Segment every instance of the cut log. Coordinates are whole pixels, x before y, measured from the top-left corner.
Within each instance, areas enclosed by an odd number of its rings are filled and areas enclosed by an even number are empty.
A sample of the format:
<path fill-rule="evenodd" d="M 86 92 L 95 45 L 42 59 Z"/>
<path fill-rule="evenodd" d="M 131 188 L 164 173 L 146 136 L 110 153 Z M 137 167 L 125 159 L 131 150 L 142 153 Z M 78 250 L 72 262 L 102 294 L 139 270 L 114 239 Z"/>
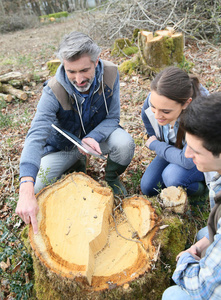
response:
<path fill-rule="evenodd" d="M 23 79 L 23 77 L 22 73 L 18 72 L 11 72 L 1 75 L 0 76 L 0 82 L 8 82 L 8 81 L 16 79 L 19 80 Z"/>
<path fill-rule="evenodd" d="M 26 92 L 20 90 L 15 88 L 8 84 L 2 84 L 1 88 L 0 86 L 1 92 L 6 93 L 8 93 L 15 96 L 19 99 L 23 100 L 27 100 L 28 96 Z"/>
<path fill-rule="evenodd" d="M 188 202 L 187 194 L 182 187 L 180 187 L 170 186 L 170 187 L 163 189 L 160 194 L 160 199 L 162 200 L 163 204 L 163 205 L 167 210 L 182 214 L 186 211 L 187 206 Z"/>
<path fill-rule="evenodd" d="M 0 93 L 0 99 L 2 99 L 7 102 L 11 102 L 13 98 L 12 97 L 10 94 L 6 94 Z"/>
<path fill-rule="evenodd" d="M 39 233 L 35 236 L 31 226 L 29 230 L 29 236 L 31 245 L 34 252 L 34 259 L 41 263 L 41 274 L 36 270 L 35 278 L 37 295 L 38 299 L 46 299 L 47 295 L 43 295 L 38 288 L 37 284 L 41 279 L 37 276 L 45 276 L 44 280 L 47 284 L 47 292 L 52 291 L 56 286 L 58 290 L 70 290 L 69 299 L 78 299 L 80 294 L 82 299 L 94 299 L 102 291 L 120 287 L 133 281 L 151 269 L 152 260 L 156 251 L 152 241 L 158 228 L 156 225 L 157 217 L 149 201 L 144 197 L 135 196 L 124 200 L 123 205 L 124 213 L 116 213 L 111 217 L 114 196 L 111 189 L 102 186 L 88 176 L 82 173 L 73 173 L 53 185 L 42 190 L 37 196 L 39 207 L 38 219 Z"/>

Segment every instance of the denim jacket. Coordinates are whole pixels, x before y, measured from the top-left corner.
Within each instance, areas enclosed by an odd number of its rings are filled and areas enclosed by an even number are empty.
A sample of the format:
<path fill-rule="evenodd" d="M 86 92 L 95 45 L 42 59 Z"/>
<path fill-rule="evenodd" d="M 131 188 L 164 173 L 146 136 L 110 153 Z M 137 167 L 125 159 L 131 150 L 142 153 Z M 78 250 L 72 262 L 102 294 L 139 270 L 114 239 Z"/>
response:
<path fill-rule="evenodd" d="M 184 140 L 184 145 L 183 149 L 178 149 L 173 145 L 169 143 L 167 137 L 165 136 L 168 132 L 168 128 L 163 128 L 169 126 L 167 125 L 163 126 L 159 125 L 151 109 L 150 105 L 150 101 L 151 93 L 149 93 L 144 103 L 141 114 L 147 133 L 150 136 L 155 135 L 159 139 L 154 141 L 149 145 L 150 150 L 155 150 L 156 154 L 170 163 L 176 164 L 186 169 L 192 169 L 195 165 L 192 159 L 185 157 L 185 153 L 186 145 Z M 179 125 L 179 118 L 174 125 L 175 136 L 177 136 Z M 208 94 L 208 90 L 201 85 L 200 88 L 200 92 L 205 95 Z"/>
<path fill-rule="evenodd" d="M 26 138 L 20 161 L 20 177 L 26 176 L 30 176 L 35 179 L 40 166 L 41 157 L 48 153 L 63 150 L 69 151 L 73 148 L 73 144 L 51 127 L 52 123 L 70 131 L 80 138 L 87 136 L 93 138 L 99 143 L 106 140 L 112 132 L 119 127 L 120 115 L 120 99 L 119 76 L 117 68 L 113 63 L 99 60 L 95 73 L 96 79 L 94 89 L 91 94 L 90 105 L 90 111 L 87 110 L 89 121 L 85 127 L 82 121 L 82 106 L 85 99 L 75 92 L 73 87 L 66 75 L 63 65 L 60 65 L 55 76 L 57 83 L 61 85 L 68 95 L 67 100 L 57 99 L 49 83 L 44 87 L 43 92 L 38 104 L 36 113 Z"/>

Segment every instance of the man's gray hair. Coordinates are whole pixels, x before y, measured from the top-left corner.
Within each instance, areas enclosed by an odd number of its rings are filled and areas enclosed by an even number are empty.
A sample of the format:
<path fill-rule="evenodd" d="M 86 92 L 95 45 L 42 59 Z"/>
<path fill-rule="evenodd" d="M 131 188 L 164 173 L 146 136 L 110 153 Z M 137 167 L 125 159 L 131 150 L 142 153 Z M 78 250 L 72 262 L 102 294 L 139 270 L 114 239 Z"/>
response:
<path fill-rule="evenodd" d="M 96 62 L 99 55 L 101 51 L 100 47 L 87 35 L 83 33 L 75 31 L 74 31 L 69 34 L 64 36 L 64 37 L 59 46 L 58 50 L 57 55 L 63 65 L 63 60 L 73 61 L 78 59 L 83 55 L 85 54 L 90 56 L 92 62 Z"/>

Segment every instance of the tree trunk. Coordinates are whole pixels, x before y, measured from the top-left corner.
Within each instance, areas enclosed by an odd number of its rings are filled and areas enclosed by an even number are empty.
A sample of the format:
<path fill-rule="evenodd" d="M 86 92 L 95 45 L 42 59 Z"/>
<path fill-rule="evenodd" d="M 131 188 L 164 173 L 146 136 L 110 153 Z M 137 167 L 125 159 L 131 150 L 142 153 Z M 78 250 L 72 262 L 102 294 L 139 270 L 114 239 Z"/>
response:
<path fill-rule="evenodd" d="M 31 245 L 34 251 L 36 292 L 38 299 L 101 299 L 101 290 L 112 296 L 117 293 L 127 294 L 134 293 L 133 289 L 129 288 L 129 284 L 145 274 L 151 268 L 153 260 L 157 252 L 152 242 L 158 228 L 156 222 L 158 218 L 151 204 L 145 197 L 135 196 L 122 200 L 123 213 L 116 212 L 111 216 L 114 199 L 112 190 L 99 184 L 88 176 L 82 173 L 74 173 L 67 176 L 62 180 L 42 190 L 37 196 L 39 207 L 38 219 L 39 233 L 35 236 L 31 226 L 28 231 Z"/>

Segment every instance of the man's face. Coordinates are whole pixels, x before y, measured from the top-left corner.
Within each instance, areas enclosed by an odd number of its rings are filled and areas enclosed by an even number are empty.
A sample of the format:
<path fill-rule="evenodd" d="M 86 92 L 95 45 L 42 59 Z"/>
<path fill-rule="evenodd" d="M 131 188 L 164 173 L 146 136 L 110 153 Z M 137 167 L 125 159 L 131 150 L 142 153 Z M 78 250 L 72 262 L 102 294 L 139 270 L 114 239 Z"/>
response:
<path fill-rule="evenodd" d="M 91 85 L 94 79 L 96 66 L 97 66 L 98 61 L 97 59 L 96 63 L 92 62 L 90 56 L 86 55 L 83 55 L 78 59 L 74 61 L 70 61 L 64 60 L 64 63 L 63 61 L 65 71 L 69 80 L 72 84 L 79 92 L 84 93 L 88 93 Z"/>
<path fill-rule="evenodd" d="M 215 157 L 211 152 L 204 148 L 202 144 L 203 144 L 202 140 L 193 135 L 186 133 L 187 149 L 186 147 L 185 156 L 188 158 L 192 158 L 194 163 L 196 164 L 198 170 L 204 172 L 216 171 L 221 174 L 221 155 L 220 153 L 219 157 Z"/>

